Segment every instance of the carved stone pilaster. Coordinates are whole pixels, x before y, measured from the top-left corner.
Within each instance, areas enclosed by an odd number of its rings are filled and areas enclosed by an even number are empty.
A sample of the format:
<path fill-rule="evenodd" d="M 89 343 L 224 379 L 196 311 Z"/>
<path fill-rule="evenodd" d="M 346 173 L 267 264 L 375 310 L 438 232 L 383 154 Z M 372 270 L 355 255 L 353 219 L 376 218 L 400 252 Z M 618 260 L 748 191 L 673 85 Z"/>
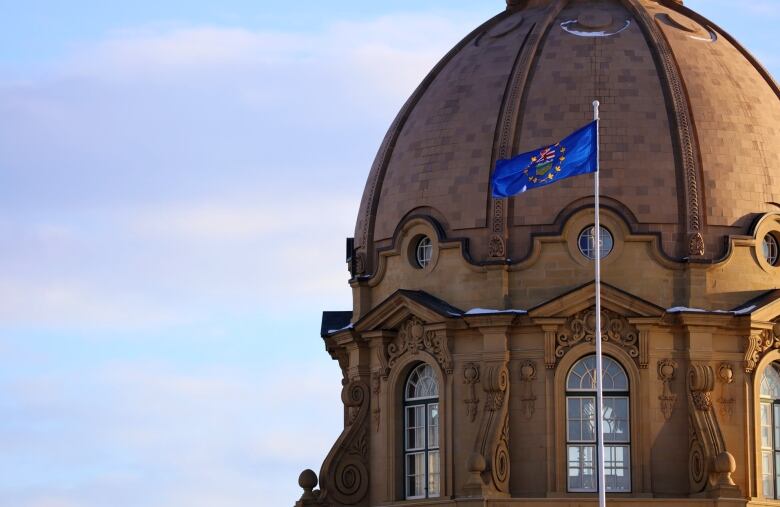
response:
<path fill-rule="evenodd" d="M 529 360 L 523 360 L 520 365 L 520 390 L 521 412 L 526 420 L 531 420 L 535 411 L 535 405 L 536 397 L 533 392 L 533 382 L 536 378 L 536 362 Z"/>
<path fill-rule="evenodd" d="M 467 415 L 472 423 L 475 421 L 478 413 L 479 399 L 476 393 L 476 384 L 480 382 L 480 374 L 479 365 L 475 363 L 467 363 L 464 367 L 464 384 L 468 385 L 464 402 L 466 405 Z"/>
<path fill-rule="evenodd" d="M 543 325 L 542 327 L 545 334 L 544 348 L 545 366 L 548 369 L 553 369 L 555 366 L 557 361 L 556 350 L 556 343 L 559 326 L 555 325 Z"/>
<path fill-rule="evenodd" d="M 379 371 L 377 371 L 371 374 L 371 389 L 373 397 L 372 407 L 372 415 L 375 428 L 375 431 L 378 432 L 380 428 L 381 416 L 380 400 L 381 386 L 381 375 Z"/>
<path fill-rule="evenodd" d="M 658 362 L 658 378 L 663 384 L 663 389 L 662 393 L 659 397 L 662 412 L 666 420 L 670 420 L 674 410 L 677 396 L 671 389 L 671 384 L 675 377 L 677 366 L 677 362 L 670 359 L 665 359 Z"/>

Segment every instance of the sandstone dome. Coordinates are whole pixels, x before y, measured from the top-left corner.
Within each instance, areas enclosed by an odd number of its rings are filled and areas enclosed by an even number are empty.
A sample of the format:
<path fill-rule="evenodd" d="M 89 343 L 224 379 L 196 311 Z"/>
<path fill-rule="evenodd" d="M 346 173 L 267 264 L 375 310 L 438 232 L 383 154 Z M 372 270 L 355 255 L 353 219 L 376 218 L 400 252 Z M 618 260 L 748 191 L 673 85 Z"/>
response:
<path fill-rule="evenodd" d="M 424 215 L 435 221 L 445 237 L 465 239 L 465 255 L 472 264 L 518 263 L 531 254 L 533 237 L 559 233 L 566 216 L 593 203 L 592 177 L 578 177 L 506 200 L 493 200 L 488 187 L 494 161 L 555 142 L 592 119 L 591 101 L 601 101 L 601 164 L 603 205 L 623 217 L 633 233 L 657 235 L 662 253 L 671 260 L 718 261 L 728 253 L 728 238 L 748 234 L 757 216 L 780 210 L 780 90 L 769 74 L 750 53 L 719 26 L 672 0 L 511 0 L 505 10 L 470 33 L 438 63 L 404 105 L 384 139 L 370 173 L 361 204 L 355 233 L 356 275 L 371 276 L 377 268 L 378 252 L 391 247 L 396 230 L 410 217 Z"/>

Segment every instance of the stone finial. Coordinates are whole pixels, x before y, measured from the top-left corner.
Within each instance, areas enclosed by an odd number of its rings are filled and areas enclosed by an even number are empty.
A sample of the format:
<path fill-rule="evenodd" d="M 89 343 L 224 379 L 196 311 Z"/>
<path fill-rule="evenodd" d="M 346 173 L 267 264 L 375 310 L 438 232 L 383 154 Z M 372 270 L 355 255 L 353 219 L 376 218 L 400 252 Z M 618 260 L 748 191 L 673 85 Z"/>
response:
<path fill-rule="evenodd" d="M 306 469 L 299 475 L 298 484 L 304 491 L 300 501 L 311 500 L 315 498 L 314 489 L 318 483 L 318 478 L 315 472 L 309 469 Z"/>

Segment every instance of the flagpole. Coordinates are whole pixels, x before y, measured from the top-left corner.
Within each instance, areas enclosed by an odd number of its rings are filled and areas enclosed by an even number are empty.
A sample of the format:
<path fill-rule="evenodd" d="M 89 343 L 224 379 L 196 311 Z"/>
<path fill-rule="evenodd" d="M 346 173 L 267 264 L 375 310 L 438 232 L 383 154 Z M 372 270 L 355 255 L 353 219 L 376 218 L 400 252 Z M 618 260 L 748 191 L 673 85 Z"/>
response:
<path fill-rule="evenodd" d="M 595 269 L 595 328 L 597 401 L 596 405 L 597 453 L 599 507 L 606 507 L 606 492 L 604 459 L 603 404 L 602 343 L 601 328 L 601 237 L 600 218 L 600 121 L 599 108 L 600 104 L 598 100 L 593 102 L 594 116 L 596 123 L 596 154 L 597 162 L 594 180 L 595 184 L 594 192 L 595 210 L 594 239 L 596 248 Z"/>

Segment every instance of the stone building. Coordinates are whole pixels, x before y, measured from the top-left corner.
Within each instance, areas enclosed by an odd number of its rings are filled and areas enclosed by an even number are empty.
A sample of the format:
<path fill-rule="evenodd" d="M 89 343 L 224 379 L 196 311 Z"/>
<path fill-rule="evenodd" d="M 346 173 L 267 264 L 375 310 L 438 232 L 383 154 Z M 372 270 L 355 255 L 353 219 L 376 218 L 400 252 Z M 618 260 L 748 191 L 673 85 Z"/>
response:
<path fill-rule="evenodd" d="M 306 470 L 298 480 L 304 491 L 297 505 L 530 505 L 591 506 L 595 501 L 595 430 L 603 424 L 608 496 L 610 505 L 780 505 L 780 192 L 780 90 L 769 74 L 746 49 L 720 27 L 673 0 L 510 0 L 506 9 L 474 30 L 441 60 L 407 101 L 388 131 L 369 174 L 349 252 L 353 311 L 324 313 L 322 333 L 326 349 L 343 371 L 344 429 L 317 474 Z M 591 120 L 593 99 L 601 101 L 602 231 L 593 231 L 593 176 L 580 176 L 505 200 L 492 199 L 488 184 L 494 161 L 555 142 Z M 594 243 L 603 244 L 604 413 L 596 418 L 594 406 Z"/>

